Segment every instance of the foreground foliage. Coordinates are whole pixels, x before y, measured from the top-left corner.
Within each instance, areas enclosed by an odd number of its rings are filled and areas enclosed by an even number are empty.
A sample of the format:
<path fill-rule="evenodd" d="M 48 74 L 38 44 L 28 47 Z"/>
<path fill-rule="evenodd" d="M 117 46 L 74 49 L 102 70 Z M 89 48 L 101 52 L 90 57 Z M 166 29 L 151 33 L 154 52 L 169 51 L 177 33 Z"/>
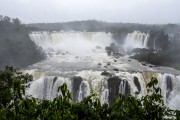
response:
<path fill-rule="evenodd" d="M 179 119 L 180 115 L 179 111 L 174 111 L 167 108 L 164 104 L 162 97 L 160 93 L 161 89 L 155 86 L 158 82 L 156 78 L 152 78 L 151 82 L 146 85 L 151 94 L 144 96 L 140 99 L 133 96 L 126 97 L 122 94 L 119 94 L 119 97 L 114 99 L 114 103 L 111 107 L 107 104 L 101 104 L 100 101 L 94 94 L 85 98 L 84 100 L 78 103 L 74 103 L 72 100 L 71 95 L 68 89 L 66 84 L 61 85 L 58 90 L 60 93 L 60 95 L 52 101 L 46 100 L 42 100 L 31 97 L 25 96 L 25 89 L 29 86 L 28 83 L 32 80 L 32 76 L 27 74 L 25 75 L 10 67 L 6 67 L 6 69 L 0 72 L 0 120 L 25 120 L 23 119 L 31 120 L 90 120 L 94 119 L 101 120 L 150 120 L 173 119 Z"/>

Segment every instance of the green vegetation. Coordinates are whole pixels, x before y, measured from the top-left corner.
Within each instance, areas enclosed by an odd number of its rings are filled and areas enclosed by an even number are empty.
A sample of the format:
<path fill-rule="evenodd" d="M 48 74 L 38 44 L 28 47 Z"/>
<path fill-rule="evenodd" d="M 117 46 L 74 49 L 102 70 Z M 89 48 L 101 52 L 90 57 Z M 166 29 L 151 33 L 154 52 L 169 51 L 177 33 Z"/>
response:
<path fill-rule="evenodd" d="M 27 26 L 33 27 L 37 27 L 40 30 L 62 30 L 66 31 L 73 30 L 79 31 L 100 32 L 108 32 L 112 33 L 112 37 L 116 40 L 116 44 L 117 42 L 119 47 L 120 46 L 124 43 L 124 40 L 128 33 L 130 33 L 134 31 L 139 31 L 150 34 L 150 39 L 148 43 L 148 47 L 152 50 L 148 50 L 142 49 L 141 51 L 135 52 L 137 53 L 133 58 L 138 60 L 142 62 L 145 62 L 156 65 L 173 67 L 180 70 L 180 60 L 179 62 L 180 56 L 180 47 L 179 49 L 180 41 L 180 33 L 179 35 L 180 29 L 180 25 L 175 24 L 157 25 L 138 24 L 136 23 L 110 23 L 101 21 L 93 20 L 88 20 L 84 21 L 76 21 L 60 23 L 46 23 L 28 24 Z M 109 53 L 110 49 L 106 47 L 106 49 Z"/>
<path fill-rule="evenodd" d="M 37 29 L 42 30 L 55 31 L 62 30 L 67 31 L 71 30 L 82 31 L 94 31 L 92 32 L 101 31 L 115 33 L 130 32 L 137 31 L 146 32 L 146 33 L 150 30 L 159 30 L 163 29 L 166 33 L 175 33 L 179 31 L 180 31 L 180 25 L 175 24 L 157 25 L 144 24 L 132 23 L 120 23 L 122 22 L 114 23 L 95 20 L 84 20 L 82 21 L 77 21 L 53 23 L 41 23 L 27 24 L 27 26 L 39 28 Z"/>
<path fill-rule="evenodd" d="M 164 65 L 165 60 L 163 55 L 159 53 L 155 53 L 153 50 L 145 49 L 135 49 L 134 52 L 137 53 L 133 56 L 131 57 L 138 60 L 141 62 L 145 62 L 156 65 Z"/>
<path fill-rule="evenodd" d="M 136 59 L 141 62 L 146 62 L 154 65 L 165 66 L 172 67 L 176 69 L 180 70 L 180 60 L 179 62 L 180 56 L 180 49 L 178 48 L 173 48 L 165 50 L 161 51 L 158 51 L 154 52 L 153 50 L 143 49 L 139 49 L 133 50 L 137 53 L 135 55 L 130 58 L 132 58 Z"/>
<path fill-rule="evenodd" d="M 150 94 L 142 97 L 143 98 L 137 99 L 136 96 L 130 96 L 126 97 L 122 94 L 119 94 L 119 97 L 114 99 L 114 103 L 112 106 L 108 106 L 108 104 L 101 104 L 99 99 L 95 97 L 94 94 L 85 98 L 82 102 L 76 103 L 72 101 L 71 95 L 67 88 L 66 84 L 61 85 L 58 90 L 61 94 L 56 98 L 53 101 L 38 99 L 25 95 L 25 89 L 29 86 L 28 82 L 32 80 L 32 76 L 28 75 L 29 74 L 24 75 L 11 67 L 6 67 L 5 70 L 0 72 L 0 114 L 1 120 L 25 120 L 23 119 L 32 120 L 95 120 L 93 119 L 102 120 L 148 120 L 176 119 L 180 118 L 180 111 L 174 111 L 169 109 L 164 105 L 163 100 L 161 94 L 161 89 L 155 86 L 158 82 L 156 78 L 152 78 L 151 82 L 146 85 Z"/>
<path fill-rule="evenodd" d="M 173 42 L 168 40 L 168 35 L 166 34 L 161 30 L 162 31 L 151 31 L 150 34 L 150 39 L 148 43 L 148 47 L 151 49 L 134 49 L 133 53 L 134 52 L 136 53 L 132 58 L 136 59 L 141 62 L 146 62 L 154 65 L 167 66 L 175 68 L 180 70 L 180 60 L 179 62 L 180 56 L 180 49 L 179 44 Z M 154 42 L 156 43 L 154 46 Z"/>
<path fill-rule="evenodd" d="M 103 120 L 117 120 L 121 119 L 126 120 L 143 120 L 180 119 L 180 111 L 169 110 L 164 104 L 160 88 L 154 86 L 158 83 L 157 78 L 152 78 L 151 82 L 147 84 L 147 88 L 150 93 L 147 95 L 139 99 L 135 96 L 131 95 L 127 97 L 121 93 L 116 99 L 115 97 L 114 102 L 110 107 L 107 103 L 101 105 L 100 101 L 95 94 L 87 97 L 81 102 L 76 103 L 72 101 L 71 94 L 67 89 L 66 83 L 58 89 L 61 94 L 52 101 L 34 98 L 25 94 L 25 90 L 29 87 L 29 82 L 32 81 L 32 76 L 28 74 L 24 75 L 17 70 L 7 66 L 4 71 L 0 71 L 0 120 L 25 120 L 23 119 L 31 120 L 63 120 L 67 119 L 70 120 L 75 119 L 90 120 L 94 119 Z M 17 67 L 23 67 L 39 61 L 44 58 L 44 54 L 30 39 L 28 35 L 31 28 L 26 27 L 17 19 L 12 19 L 6 16 L 0 16 L 0 69 L 7 65 L 11 65 Z M 133 58 L 157 65 L 175 66 L 180 69 L 179 58 L 180 60 L 180 49 L 178 45 L 171 43 L 169 43 L 167 35 L 162 31 L 157 31 L 155 32 L 151 31 L 150 43 L 147 44 L 151 48 L 150 50 L 144 49 L 135 49 L 136 54 Z M 37 24 L 34 26 L 40 26 L 39 30 L 62 30 L 99 31 L 112 32 L 114 36 L 113 37 L 118 40 L 123 39 L 128 32 L 135 30 L 147 31 L 152 28 L 157 30 L 157 26 L 142 25 L 136 24 L 108 23 L 95 21 L 96 20 L 88 21 L 50 24 Z M 116 45 L 113 44 L 105 49 L 111 54 L 112 52 L 117 53 Z M 157 52 L 153 50 L 154 41 L 156 41 Z M 173 29 L 174 25 L 168 25 Z M 179 26 L 174 26 L 178 29 L 179 29 Z"/>
<path fill-rule="evenodd" d="M 167 34 L 162 30 L 158 31 L 154 30 L 152 30 L 149 32 L 150 36 L 148 43 L 148 47 L 151 49 L 158 50 L 165 50 L 170 49 L 168 48 L 172 45 L 171 44 L 168 38 L 168 34 Z"/>
<path fill-rule="evenodd" d="M 12 19 L 6 16 L 4 16 L 4 17 L 0 15 L 0 69 L 7 65 L 17 67 L 25 67 L 29 65 L 39 61 L 45 58 L 44 54 L 41 49 L 37 48 L 37 47 L 34 42 L 31 41 L 29 37 L 29 33 L 32 28 L 25 27 L 23 24 L 21 24 L 20 20 L 16 18 L 17 19 Z"/>
<path fill-rule="evenodd" d="M 37 30 L 48 31 L 57 31 L 61 30 L 66 31 L 72 31 L 70 30 L 80 31 L 99 32 L 109 32 L 113 34 L 113 38 L 120 44 L 122 44 L 124 39 L 127 35 L 127 34 L 132 32 L 135 31 L 140 31 L 146 33 L 150 31 L 150 30 L 157 31 L 163 30 L 166 33 L 177 34 L 177 38 L 179 39 L 180 25 L 176 24 L 155 25 L 144 24 L 132 23 L 120 23 L 122 22 L 117 23 L 113 23 L 100 21 L 94 20 L 85 20 L 83 21 L 74 21 L 70 22 L 54 23 L 40 23 L 28 24 L 25 26 L 35 27 L 39 29 Z"/>

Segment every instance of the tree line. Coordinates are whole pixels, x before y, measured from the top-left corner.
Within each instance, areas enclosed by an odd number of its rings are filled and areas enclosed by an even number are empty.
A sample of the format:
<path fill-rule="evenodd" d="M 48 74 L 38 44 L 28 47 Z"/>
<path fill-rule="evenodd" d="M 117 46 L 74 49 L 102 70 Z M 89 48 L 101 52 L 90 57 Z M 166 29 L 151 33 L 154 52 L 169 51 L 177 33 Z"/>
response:
<path fill-rule="evenodd" d="M 150 36 L 148 43 L 148 49 L 134 49 L 133 53 L 134 52 L 136 53 L 132 58 L 139 60 L 141 62 L 145 62 L 156 65 L 165 66 L 173 67 L 180 70 L 180 60 L 179 62 L 180 56 L 180 50 L 179 43 L 172 41 L 174 40 L 169 40 L 169 36 L 163 30 L 155 31 L 157 30 L 152 30 L 149 32 Z"/>
<path fill-rule="evenodd" d="M 7 65 L 17 67 L 25 67 L 29 65 L 37 62 L 45 58 L 45 56 L 41 49 L 37 47 L 35 43 L 31 41 L 29 37 L 29 32 L 34 29 L 33 28 L 27 27 L 21 23 L 21 22 L 18 18 L 12 19 L 9 17 L 0 15 L 0 69 Z"/>
<path fill-rule="evenodd" d="M 180 69 L 180 60 L 179 62 L 180 56 L 180 47 L 179 49 L 180 41 L 180 25 L 176 24 L 168 23 L 170 24 L 158 25 L 159 24 L 153 25 L 148 24 L 128 23 L 120 23 L 122 22 L 116 23 L 110 23 L 101 21 L 93 20 L 86 20 L 82 21 L 74 21 L 70 22 L 54 23 L 41 23 L 27 24 L 27 26 L 34 27 L 35 27 L 39 30 L 51 30 L 49 31 L 56 30 L 62 30 L 67 31 L 72 30 L 79 31 L 100 32 L 108 32 L 112 33 L 112 37 L 116 40 L 116 43 L 118 43 L 118 46 L 122 47 L 128 33 L 132 33 L 134 31 L 139 31 L 150 34 L 150 37 L 148 42 L 148 46 L 149 50 L 143 49 L 139 50 L 135 49 L 136 50 L 132 51 L 137 53 L 135 56 L 131 57 L 138 60 L 141 62 L 145 62 L 156 65 L 166 66 L 173 67 L 177 69 Z"/>

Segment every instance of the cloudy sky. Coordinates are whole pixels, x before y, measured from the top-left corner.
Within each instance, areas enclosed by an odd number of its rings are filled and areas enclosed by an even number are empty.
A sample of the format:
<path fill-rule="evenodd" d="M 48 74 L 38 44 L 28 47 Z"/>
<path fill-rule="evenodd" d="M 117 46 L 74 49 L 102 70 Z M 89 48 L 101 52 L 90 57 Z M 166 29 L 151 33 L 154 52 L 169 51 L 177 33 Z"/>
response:
<path fill-rule="evenodd" d="M 63 22 L 77 20 L 82 20 L 93 19 L 105 21 L 110 22 L 114 22 L 137 23 L 160 24 L 169 23 L 180 23 L 180 0 L 0 0 L 0 15 L 6 15 L 15 18 L 19 18 L 23 23 L 56 22 Z"/>

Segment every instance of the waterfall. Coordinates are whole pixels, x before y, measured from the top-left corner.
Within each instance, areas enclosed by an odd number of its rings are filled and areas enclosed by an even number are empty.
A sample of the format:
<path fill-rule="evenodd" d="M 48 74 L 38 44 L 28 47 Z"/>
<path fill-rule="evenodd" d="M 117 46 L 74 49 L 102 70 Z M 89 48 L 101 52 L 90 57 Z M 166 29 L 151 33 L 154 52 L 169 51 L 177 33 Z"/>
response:
<path fill-rule="evenodd" d="M 175 86 L 177 86 L 176 89 L 176 95 L 175 93 L 174 97 L 172 97 L 169 101 L 168 107 L 170 107 L 172 109 L 177 110 L 175 109 L 180 110 L 180 75 L 178 76 L 176 76 L 176 81 Z"/>
<path fill-rule="evenodd" d="M 138 96 L 142 96 L 147 94 L 146 89 L 146 84 L 151 78 L 151 76 L 147 77 L 141 77 L 145 75 L 139 72 L 137 73 L 122 72 L 115 74 L 118 76 L 110 77 L 104 77 L 100 75 L 100 72 L 97 72 L 97 74 L 93 74 L 96 72 L 91 71 L 87 71 L 85 72 L 81 72 L 75 75 L 77 77 L 69 78 L 58 76 L 46 76 L 45 74 L 41 74 L 41 75 L 38 79 L 33 81 L 30 86 L 29 90 L 26 92 L 30 95 L 37 98 L 47 99 L 51 100 L 61 94 L 57 92 L 58 87 L 65 83 L 68 85 L 68 88 L 71 92 L 73 101 L 78 102 L 82 101 L 84 97 L 88 96 L 91 92 L 96 93 L 97 97 L 101 100 L 102 103 L 107 103 L 111 105 L 112 105 L 114 97 L 118 97 L 119 92 L 126 95 L 124 96 L 128 96 L 129 94 L 134 95 L 138 92 Z M 169 105 L 173 108 L 178 108 L 172 104 L 177 103 L 180 105 L 180 103 L 178 103 L 180 94 L 180 76 L 164 73 L 156 73 L 155 77 L 158 79 L 158 85 L 161 89 L 165 104 Z"/>
<path fill-rule="evenodd" d="M 89 94 L 90 96 L 90 90 L 88 82 L 83 80 L 80 85 L 78 97 L 78 102 L 82 101 L 83 99 L 84 98 L 88 96 Z"/>
<path fill-rule="evenodd" d="M 103 84 L 102 93 L 101 99 L 101 103 L 108 103 L 109 99 L 108 100 L 109 95 L 108 82 L 106 79 Z"/>
<path fill-rule="evenodd" d="M 76 53 L 80 54 L 80 52 L 87 51 L 87 50 L 95 48 L 97 46 L 99 46 L 104 47 L 109 45 L 112 41 L 112 36 L 110 33 L 98 32 L 73 32 L 53 31 L 50 32 L 46 31 L 34 31 L 29 34 L 31 40 L 35 42 L 37 46 L 41 47 L 45 52 L 56 52 L 56 53 L 62 50 L 64 50 L 68 51 L 72 53 Z M 79 47 L 80 46 L 82 47 Z"/>
<path fill-rule="evenodd" d="M 153 43 L 155 43 L 153 45 L 153 49 L 156 50 L 156 36 Z"/>
<path fill-rule="evenodd" d="M 64 84 L 62 83 L 66 83 L 68 86 L 68 88 L 71 92 L 71 81 L 67 78 L 60 77 L 48 76 L 41 76 L 38 80 L 34 80 L 31 84 L 31 87 L 27 90 L 27 94 L 32 95 L 34 97 L 44 99 L 52 100 L 56 97 L 62 93 L 58 93 L 58 87 L 62 85 Z"/>
<path fill-rule="evenodd" d="M 150 37 L 150 36 L 147 32 L 145 39 L 144 38 L 143 48 L 148 48 L 148 41 Z"/>
<path fill-rule="evenodd" d="M 130 87 L 127 80 L 123 79 L 124 80 L 121 80 L 119 88 L 119 93 L 121 93 L 125 95 L 126 96 L 130 95 Z"/>
<path fill-rule="evenodd" d="M 140 48 L 148 48 L 147 44 L 149 39 L 149 34 L 142 33 L 138 31 L 134 31 L 133 33 L 129 33 L 126 38 L 124 43 L 124 47 L 127 51 L 127 49 Z"/>
<path fill-rule="evenodd" d="M 162 84 L 161 88 L 163 92 L 163 95 L 165 103 L 167 103 L 167 105 L 172 98 L 173 98 L 177 91 L 177 87 L 176 89 L 177 86 L 175 85 L 177 81 L 177 79 L 175 75 L 165 73 L 165 74 L 162 75 Z"/>
<path fill-rule="evenodd" d="M 33 75 L 34 80 L 30 84 L 30 88 L 26 91 L 28 95 L 38 98 L 52 100 L 59 95 L 61 95 L 61 92 L 57 92 L 58 87 L 66 83 L 71 94 L 73 102 L 79 102 L 92 93 L 96 93 L 96 97 L 100 99 L 101 103 L 107 103 L 111 106 L 115 97 L 118 97 L 119 93 L 125 94 L 125 96 L 131 95 L 135 96 L 135 95 L 139 98 L 143 96 L 148 94 L 146 87 L 147 83 L 151 81 L 151 77 L 156 77 L 158 80 L 158 85 L 161 89 L 163 98 L 166 105 L 174 109 L 180 109 L 180 108 L 173 104 L 180 105 L 179 98 L 180 100 L 180 72 L 169 68 L 161 67 L 154 67 L 142 66 L 141 63 L 127 57 L 122 57 L 116 58 L 113 56 L 108 56 L 105 50 L 105 47 L 110 45 L 113 41 L 111 34 L 107 33 L 99 32 L 81 32 L 45 31 L 40 32 L 36 31 L 30 33 L 31 40 L 35 42 L 37 46 L 41 47 L 49 56 L 44 60 L 38 63 L 32 65 L 27 68 L 26 72 Z M 126 47 L 135 48 L 147 48 L 147 44 L 149 39 L 149 34 L 147 34 L 135 31 L 135 32 L 128 34 L 125 43 L 127 43 Z M 101 73 L 107 73 L 107 75 Z"/>

